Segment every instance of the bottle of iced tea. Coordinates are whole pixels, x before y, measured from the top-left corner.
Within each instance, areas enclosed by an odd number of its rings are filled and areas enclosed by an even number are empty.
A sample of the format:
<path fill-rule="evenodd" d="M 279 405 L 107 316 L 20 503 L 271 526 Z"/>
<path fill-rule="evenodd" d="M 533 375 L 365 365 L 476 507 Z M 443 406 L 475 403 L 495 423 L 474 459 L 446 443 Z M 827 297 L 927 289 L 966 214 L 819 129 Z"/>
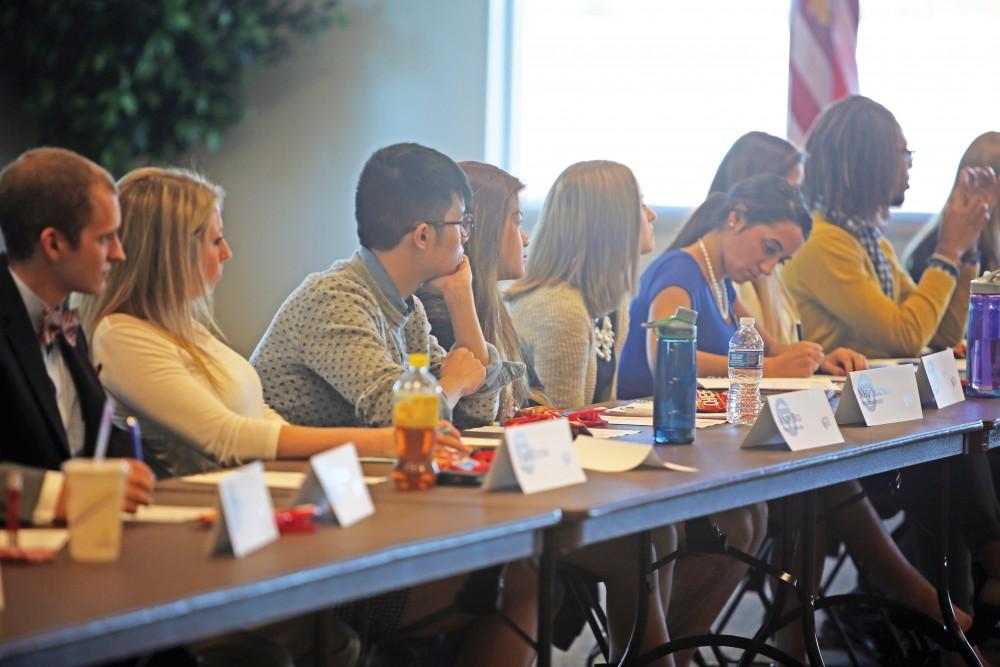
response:
<path fill-rule="evenodd" d="M 435 484 L 438 471 L 433 456 L 434 433 L 438 420 L 441 390 L 436 380 L 428 371 L 428 354 L 413 353 L 408 356 L 408 369 L 394 385 L 394 423 L 398 457 L 393 473 L 393 478 L 397 487 L 402 490 L 426 490 Z"/>

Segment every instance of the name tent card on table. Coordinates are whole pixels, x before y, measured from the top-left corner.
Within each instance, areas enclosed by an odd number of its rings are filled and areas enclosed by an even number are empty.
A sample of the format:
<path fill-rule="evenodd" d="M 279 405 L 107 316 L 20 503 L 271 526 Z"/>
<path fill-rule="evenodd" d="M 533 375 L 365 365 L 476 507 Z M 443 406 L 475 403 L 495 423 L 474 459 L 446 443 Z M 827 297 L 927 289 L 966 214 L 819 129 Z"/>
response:
<path fill-rule="evenodd" d="M 246 465 L 226 475 L 219 480 L 219 519 L 210 538 L 209 549 L 210 554 L 222 554 L 231 553 L 237 557 L 242 557 L 278 539 L 278 532 L 274 517 L 274 508 L 264 478 L 264 466 L 258 461 Z"/>
<path fill-rule="evenodd" d="M 842 425 L 863 423 L 869 426 L 886 424 L 919 419 L 923 417 L 915 374 L 912 365 L 884 367 L 849 373 L 836 413 L 836 422 Z"/>
<path fill-rule="evenodd" d="M 328 505 L 332 510 L 337 523 L 345 528 L 375 513 L 375 509 L 364 479 L 363 473 L 354 443 L 349 443 L 312 456 L 307 474 L 292 505 L 311 504 L 322 507 Z"/>
<path fill-rule="evenodd" d="M 844 439 L 839 429 L 824 389 L 809 389 L 784 394 L 768 396 L 758 417 L 741 446 L 745 448 L 783 444 L 793 451 L 797 451 L 843 443 Z"/>
<path fill-rule="evenodd" d="M 536 422 L 505 429 L 503 444 L 496 449 L 493 462 L 483 484 L 484 491 L 513 487 L 520 488 L 525 495 L 585 482 L 586 478 L 572 445 L 572 436 L 568 421 L 563 419 Z"/>
<path fill-rule="evenodd" d="M 934 404 L 940 409 L 965 400 L 957 365 L 952 348 L 948 348 L 942 351 L 924 356 L 917 371 L 917 383 L 922 404 Z"/>

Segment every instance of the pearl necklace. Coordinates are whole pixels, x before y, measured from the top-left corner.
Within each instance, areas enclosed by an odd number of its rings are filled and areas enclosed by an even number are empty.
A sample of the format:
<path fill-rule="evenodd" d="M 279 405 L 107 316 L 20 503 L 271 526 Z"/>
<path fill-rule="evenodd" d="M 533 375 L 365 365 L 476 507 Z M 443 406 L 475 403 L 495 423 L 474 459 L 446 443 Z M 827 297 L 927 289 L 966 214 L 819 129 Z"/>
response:
<path fill-rule="evenodd" d="M 717 281 L 714 272 L 713 266 L 703 240 L 699 238 L 698 244 L 705 262 L 712 292 L 722 315 L 725 320 L 729 320 L 729 302 L 728 293 L 725 287 L 724 283 Z"/>
<path fill-rule="evenodd" d="M 611 361 L 615 338 L 615 333 L 609 317 L 605 315 L 599 328 L 595 321 L 594 332 L 596 343 L 596 353 L 599 358 L 605 361 Z"/>

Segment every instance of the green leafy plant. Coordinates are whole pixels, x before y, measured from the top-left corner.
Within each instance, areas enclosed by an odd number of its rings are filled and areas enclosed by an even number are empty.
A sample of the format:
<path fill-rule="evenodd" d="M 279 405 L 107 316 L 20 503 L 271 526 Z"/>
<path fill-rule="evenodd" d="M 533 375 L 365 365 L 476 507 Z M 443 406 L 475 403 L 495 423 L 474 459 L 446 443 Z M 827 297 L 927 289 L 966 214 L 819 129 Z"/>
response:
<path fill-rule="evenodd" d="M 168 161 L 195 145 L 217 150 L 224 130 L 240 120 L 244 111 L 244 90 L 249 65 L 256 62 L 275 62 L 288 55 L 296 38 L 314 35 L 334 24 L 347 22 L 337 0 L 21 0 L 0 4 L 0 75 L 9 80 L 22 108 L 38 125 L 38 143 L 68 147 L 96 160 L 117 175 L 149 160 Z"/>

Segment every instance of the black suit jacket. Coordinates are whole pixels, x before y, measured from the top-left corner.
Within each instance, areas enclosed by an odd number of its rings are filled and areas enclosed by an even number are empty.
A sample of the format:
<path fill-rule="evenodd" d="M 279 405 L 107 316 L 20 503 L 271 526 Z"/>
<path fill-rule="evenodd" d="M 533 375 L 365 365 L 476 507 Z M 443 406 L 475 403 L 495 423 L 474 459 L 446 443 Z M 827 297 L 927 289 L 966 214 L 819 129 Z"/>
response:
<path fill-rule="evenodd" d="M 8 270 L 6 255 L 0 255 L 0 460 L 49 469 L 58 470 L 62 462 L 71 456 L 66 435 L 57 405 L 54 386 L 47 373 L 37 337 L 17 287 Z M 77 345 L 73 347 L 60 337 L 57 344 L 75 384 L 85 426 L 84 455 L 92 455 L 105 399 L 105 393 L 90 362 L 87 343 L 81 329 L 77 336 Z"/>

